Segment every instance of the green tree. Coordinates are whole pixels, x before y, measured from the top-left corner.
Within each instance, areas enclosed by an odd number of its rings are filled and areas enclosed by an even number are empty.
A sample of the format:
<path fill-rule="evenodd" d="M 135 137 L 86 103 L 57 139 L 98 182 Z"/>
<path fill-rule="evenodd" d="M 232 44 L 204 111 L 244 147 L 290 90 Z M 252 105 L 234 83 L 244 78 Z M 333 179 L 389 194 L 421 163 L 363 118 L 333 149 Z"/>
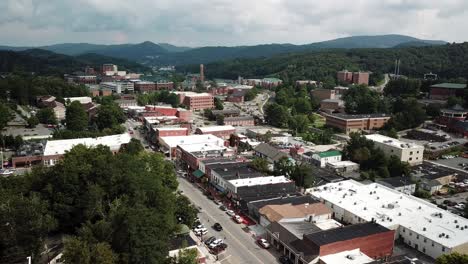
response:
<path fill-rule="evenodd" d="M 98 109 L 97 114 L 95 120 L 97 127 L 101 130 L 108 128 L 113 128 L 124 122 L 125 122 L 125 116 L 122 110 L 118 105 L 113 103 L 108 105 L 103 105 Z"/>
<path fill-rule="evenodd" d="M 224 115 L 220 114 L 216 116 L 216 120 L 218 125 L 224 125 Z"/>
<path fill-rule="evenodd" d="M 57 119 L 55 115 L 55 113 L 52 108 L 45 108 L 41 109 L 37 112 L 36 117 L 39 119 L 40 123 L 47 124 L 53 124 L 53 125 L 57 124 Z"/>
<path fill-rule="evenodd" d="M 143 151 L 144 151 L 144 149 L 143 145 L 142 145 L 140 140 L 133 138 L 132 138 L 125 148 L 125 151 L 130 154 L 134 155 L 139 153 Z"/>
<path fill-rule="evenodd" d="M 310 188 L 315 186 L 316 180 L 314 175 L 312 166 L 311 166 L 307 164 L 302 164 L 294 167 L 290 178 L 294 180 L 297 186 L 306 188 Z"/>
<path fill-rule="evenodd" d="M 436 264 L 464 264 L 468 263 L 468 256 L 467 254 L 463 254 L 456 252 L 452 252 L 454 253 L 447 254 L 440 256 L 436 259 Z"/>
<path fill-rule="evenodd" d="M 265 119 L 267 123 L 273 126 L 283 128 L 287 128 L 290 117 L 290 115 L 286 107 L 283 106 L 275 103 L 268 105 L 267 106 L 265 110 Z"/>
<path fill-rule="evenodd" d="M 224 108 L 222 101 L 219 98 L 215 97 L 214 100 L 215 109 L 218 110 L 223 110 Z"/>
<path fill-rule="evenodd" d="M 283 157 L 274 163 L 274 169 L 273 174 L 275 175 L 279 175 L 290 176 L 294 168 L 294 166 L 291 161 L 288 157 Z"/>
<path fill-rule="evenodd" d="M 307 132 L 310 126 L 310 121 L 307 115 L 302 115 L 304 114 L 301 115 L 296 115 L 291 118 L 289 124 L 290 129 L 294 131 L 296 135 L 298 133 L 302 133 Z"/>
<path fill-rule="evenodd" d="M 263 173 L 269 173 L 269 164 L 267 160 L 263 158 L 254 158 L 252 161 L 251 166 L 255 169 Z"/>
<path fill-rule="evenodd" d="M 65 242 L 64 247 L 62 258 L 65 263 L 73 263 L 90 264 L 91 259 L 91 255 L 88 244 L 87 242 L 79 240 L 78 238 L 71 238 Z"/>
<path fill-rule="evenodd" d="M 179 194 L 176 198 L 175 216 L 178 223 L 187 225 L 188 227 L 192 227 L 194 224 L 195 220 L 197 217 L 198 211 L 193 205 L 189 199 L 186 196 Z"/>
<path fill-rule="evenodd" d="M 67 106 L 66 111 L 66 115 L 65 119 L 66 125 L 68 130 L 75 131 L 81 131 L 85 130 L 88 126 L 88 117 L 86 112 L 80 102 L 76 101 L 74 101 Z"/>
<path fill-rule="evenodd" d="M 10 109 L 5 103 L 1 102 L 0 103 L 0 130 L 2 130 L 12 118 L 12 114 Z"/>
<path fill-rule="evenodd" d="M 388 170 L 390 174 L 391 177 L 409 176 L 410 172 L 410 167 L 408 163 L 406 162 L 401 162 L 401 161 L 397 156 L 391 155 L 388 161 Z"/>
<path fill-rule="evenodd" d="M 27 120 L 28 126 L 30 128 L 34 128 L 39 124 L 39 120 L 35 115 L 31 115 Z"/>
<path fill-rule="evenodd" d="M 462 106 L 463 104 L 463 98 L 454 96 L 450 96 L 447 100 L 446 103 L 446 107 L 451 108 L 455 106 L 455 105 L 459 105 Z"/>

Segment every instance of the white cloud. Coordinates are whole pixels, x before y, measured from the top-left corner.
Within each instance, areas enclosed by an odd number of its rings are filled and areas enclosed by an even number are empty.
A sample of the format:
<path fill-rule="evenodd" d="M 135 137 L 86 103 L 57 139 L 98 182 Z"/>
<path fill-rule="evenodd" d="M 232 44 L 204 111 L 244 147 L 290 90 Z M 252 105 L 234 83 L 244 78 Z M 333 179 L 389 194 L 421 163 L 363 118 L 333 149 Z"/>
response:
<path fill-rule="evenodd" d="M 468 31 L 463 28 L 468 18 L 468 0 L 357 0 L 353 1 L 345 0 L 314 1 L 308 0 L 185 0 L 115 0 L 111 1 L 93 0 L 1 0 L 0 32 L 2 44 L 35 45 L 63 42 L 90 42 L 94 43 L 139 42 L 146 40 L 192 46 L 211 45 L 229 45 L 271 43 L 306 43 L 352 35 L 366 35 L 397 33 L 423 38 L 438 39 L 460 42 L 468 39 Z"/>

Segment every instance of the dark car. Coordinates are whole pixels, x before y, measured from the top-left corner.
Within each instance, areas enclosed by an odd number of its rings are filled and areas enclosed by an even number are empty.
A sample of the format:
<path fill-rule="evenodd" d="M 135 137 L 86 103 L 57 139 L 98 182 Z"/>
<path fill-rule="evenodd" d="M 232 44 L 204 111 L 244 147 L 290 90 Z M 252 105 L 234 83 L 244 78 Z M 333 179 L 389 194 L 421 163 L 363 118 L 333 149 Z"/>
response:
<path fill-rule="evenodd" d="M 217 239 L 215 238 L 217 237 L 213 236 L 209 238 L 204 241 L 205 245 L 209 245 L 210 244 L 215 240 Z"/>
<path fill-rule="evenodd" d="M 213 226 L 213 228 L 217 231 L 222 231 L 223 228 L 222 227 L 220 223 L 215 223 Z"/>
<path fill-rule="evenodd" d="M 287 256 L 284 255 L 284 256 L 279 257 L 279 259 L 280 263 L 285 264 L 293 264 L 292 260 Z"/>
<path fill-rule="evenodd" d="M 218 208 L 222 210 L 222 211 L 226 211 L 227 209 L 227 207 L 223 205 L 222 205 Z"/>
<path fill-rule="evenodd" d="M 210 252 L 215 255 L 219 254 L 220 253 L 225 250 L 226 250 L 227 246 L 227 244 L 223 243 L 220 244 L 214 248 L 210 249 Z"/>

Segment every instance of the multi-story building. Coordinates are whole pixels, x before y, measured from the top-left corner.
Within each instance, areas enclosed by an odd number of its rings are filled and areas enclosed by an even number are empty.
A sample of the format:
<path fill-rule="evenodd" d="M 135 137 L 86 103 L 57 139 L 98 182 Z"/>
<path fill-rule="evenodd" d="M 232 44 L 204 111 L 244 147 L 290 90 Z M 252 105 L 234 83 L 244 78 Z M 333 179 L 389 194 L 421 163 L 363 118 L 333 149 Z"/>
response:
<path fill-rule="evenodd" d="M 137 91 L 141 93 L 146 93 L 151 92 L 156 90 L 156 85 L 154 82 L 146 81 L 138 81 L 134 83 L 134 87 L 135 91 Z"/>
<path fill-rule="evenodd" d="M 180 127 L 157 127 L 159 128 L 155 128 L 155 133 L 157 140 L 159 137 L 176 136 L 188 136 L 189 133 L 188 128 Z"/>
<path fill-rule="evenodd" d="M 360 115 L 338 114 L 323 114 L 326 120 L 326 125 L 337 128 L 348 134 L 352 132 L 367 131 L 375 130 L 383 127 L 387 123 L 390 118 L 390 115 L 384 114 L 376 114 Z"/>
<path fill-rule="evenodd" d="M 315 165 L 321 167 L 325 167 L 327 163 L 333 163 L 341 161 L 342 155 L 340 151 L 334 150 L 331 150 L 327 151 L 314 153 L 311 157 L 312 160 Z"/>
<path fill-rule="evenodd" d="M 312 97 L 318 101 L 319 102 L 320 102 L 327 99 L 336 99 L 335 90 L 329 89 L 313 89 L 311 92 Z"/>
<path fill-rule="evenodd" d="M 368 72 L 352 72 L 345 70 L 337 72 L 337 78 L 339 82 L 345 83 L 362 84 L 368 85 L 369 83 L 369 79 L 370 73 Z"/>
<path fill-rule="evenodd" d="M 174 88 L 174 83 L 170 81 L 160 81 L 156 82 L 156 90 L 169 90 L 169 91 L 174 89 L 175 87 Z"/>
<path fill-rule="evenodd" d="M 224 120 L 224 125 L 239 126 L 255 126 L 255 120 L 253 117 L 249 116 L 239 116 L 237 117 L 225 117 Z"/>
<path fill-rule="evenodd" d="M 464 91 L 467 86 L 466 84 L 446 83 L 442 83 L 440 84 L 435 84 L 430 87 L 430 98 L 436 100 L 445 100 L 452 96 L 464 97 Z"/>
<path fill-rule="evenodd" d="M 368 222 L 373 222 L 387 228 L 395 231 L 394 239 L 399 239 L 409 246 L 433 258 L 456 252 L 464 254 L 468 254 L 468 219 L 464 218 L 442 209 L 427 201 L 411 196 L 376 183 L 366 185 L 352 180 L 348 180 L 335 183 L 331 183 L 307 190 L 312 196 L 321 200 L 334 211 L 335 218 L 345 223 L 356 224 Z M 364 251 L 369 256 L 375 256 Z"/>
<path fill-rule="evenodd" d="M 134 91 L 134 83 L 125 81 L 121 81 L 123 82 L 102 82 L 100 83 L 100 87 L 102 90 L 106 89 L 110 90 L 115 93 L 120 94 L 125 91 L 132 92 Z"/>
<path fill-rule="evenodd" d="M 423 163 L 423 158 L 424 146 L 418 145 L 417 144 L 404 142 L 393 138 L 378 134 L 373 134 L 371 135 L 365 135 L 366 139 L 373 141 L 375 146 L 380 149 L 388 156 L 395 156 L 399 158 L 403 162 L 407 162 L 411 165 Z"/>
<path fill-rule="evenodd" d="M 117 65 L 111 64 L 103 64 L 102 67 L 102 73 L 105 74 L 107 73 L 105 72 L 117 72 L 118 70 L 118 69 Z"/>
<path fill-rule="evenodd" d="M 96 75 L 92 75 L 78 74 L 80 75 L 76 75 L 68 76 L 67 78 L 69 83 L 84 84 L 96 84 L 97 82 L 97 77 Z"/>
<path fill-rule="evenodd" d="M 284 176 L 263 176 L 259 177 L 253 177 L 241 179 L 234 179 L 226 181 L 225 190 L 226 194 L 232 198 L 238 200 L 248 197 L 249 199 L 256 196 L 256 189 L 265 189 L 279 193 L 285 194 L 290 193 L 296 192 L 296 187 L 294 181 L 291 180 Z"/>
<path fill-rule="evenodd" d="M 176 158 L 176 148 L 180 145 L 184 145 L 186 146 L 191 144 L 196 146 L 211 145 L 215 145 L 221 147 L 225 145 L 224 140 L 218 137 L 211 135 L 190 135 L 188 136 L 177 136 L 159 137 L 159 147 L 161 151 L 167 154 L 172 158 Z"/>
<path fill-rule="evenodd" d="M 233 126 L 229 125 L 225 125 L 221 126 L 214 126 L 204 127 L 200 127 L 196 129 L 195 134 L 200 134 L 205 135 L 210 134 L 224 139 L 228 139 L 236 130 Z"/>
<path fill-rule="evenodd" d="M 213 109 L 214 107 L 214 98 L 211 94 L 207 93 L 184 92 L 183 92 L 175 92 L 179 97 L 179 99 L 180 103 L 184 105 L 190 110 L 196 111 L 200 110 L 209 109 Z"/>

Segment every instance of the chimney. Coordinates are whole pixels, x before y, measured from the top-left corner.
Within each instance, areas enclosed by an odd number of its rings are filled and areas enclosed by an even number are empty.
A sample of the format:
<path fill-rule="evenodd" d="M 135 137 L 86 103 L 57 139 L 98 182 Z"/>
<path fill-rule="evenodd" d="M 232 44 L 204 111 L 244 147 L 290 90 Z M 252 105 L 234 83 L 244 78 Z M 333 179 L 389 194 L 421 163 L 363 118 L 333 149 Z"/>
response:
<path fill-rule="evenodd" d="M 202 64 L 200 64 L 200 81 L 203 82 L 204 82 L 204 65 Z"/>

